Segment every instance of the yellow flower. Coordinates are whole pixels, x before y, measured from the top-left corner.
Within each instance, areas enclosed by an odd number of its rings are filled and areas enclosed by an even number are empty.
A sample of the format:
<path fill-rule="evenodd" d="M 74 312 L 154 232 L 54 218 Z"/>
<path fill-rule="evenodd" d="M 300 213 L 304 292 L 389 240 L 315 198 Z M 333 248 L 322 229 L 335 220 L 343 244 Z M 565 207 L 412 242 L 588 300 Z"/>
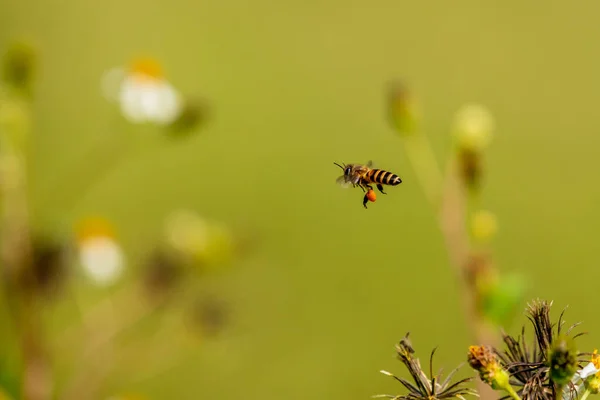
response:
<path fill-rule="evenodd" d="M 595 367 L 595 368 L 599 370 L 599 372 L 595 374 L 600 377 L 600 356 L 597 349 L 594 349 L 593 353 L 592 354 L 591 361 Z"/>

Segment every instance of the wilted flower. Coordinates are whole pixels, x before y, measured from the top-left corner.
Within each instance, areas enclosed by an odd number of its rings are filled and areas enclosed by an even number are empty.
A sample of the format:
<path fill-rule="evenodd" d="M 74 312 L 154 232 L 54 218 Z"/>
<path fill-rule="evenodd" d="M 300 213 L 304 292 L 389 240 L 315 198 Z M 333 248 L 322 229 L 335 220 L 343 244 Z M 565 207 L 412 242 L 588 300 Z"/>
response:
<path fill-rule="evenodd" d="M 101 285 L 108 285 L 114 283 L 121 275 L 123 271 L 125 261 L 123 252 L 120 246 L 115 239 L 112 227 L 104 219 L 89 219 L 82 222 L 78 232 L 78 247 L 79 261 L 85 272 L 92 280 Z"/>
<path fill-rule="evenodd" d="M 414 381 L 414 384 L 405 379 L 396 376 L 389 372 L 382 370 L 380 372 L 397 380 L 408 390 L 408 394 L 404 395 L 391 395 L 385 394 L 373 396 L 374 397 L 381 397 L 395 399 L 428 400 L 458 398 L 463 400 L 465 395 L 477 395 L 474 390 L 464 386 L 465 383 L 469 382 L 474 378 L 470 377 L 451 383 L 451 378 L 458 370 L 460 366 L 454 370 L 442 382 L 440 374 L 433 376 L 433 357 L 436 349 L 431 352 L 430 361 L 429 376 L 422 370 L 419 359 L 413 357 L 414 351 L 408 339 L 408 333 L 396 347 L 398 357 L 405 365 Z"/>
<path fill-rule="evenodd" d="M 133 123 L 141 123 L 150 122 L 162 125 L 170 124 L 178 118 L 182 109 L 182 101 L 179 93 L 165 77 L 159 63 L 152 59 L 136 59 L 127 70 L 120 68 L 113 68 L 105 74 L 102 84 L 105 95 L 110 99 L 118 101 L 124 117 Z"/>

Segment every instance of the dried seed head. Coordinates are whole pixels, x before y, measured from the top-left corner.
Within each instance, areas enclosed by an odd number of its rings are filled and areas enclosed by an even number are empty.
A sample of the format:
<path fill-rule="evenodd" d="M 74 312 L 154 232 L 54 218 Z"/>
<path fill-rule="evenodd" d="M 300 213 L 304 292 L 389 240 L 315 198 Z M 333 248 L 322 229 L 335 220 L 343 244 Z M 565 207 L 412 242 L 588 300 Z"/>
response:
<path fill-rule="evenodd" d="M 543 356 L 547 359 L 547 353 L 553 338 L 552 324 L 550 320 L 550 308 L 552 304 L 546 301 L 537 300 L 529 304 L 527 309 L 528 317 L 532 323 L 534 328 L 538 347 Z"/>
<path fill-rule="evenodd" d="M 382 370 L 380 372 L 397 380 L 410 392 L 405 395 L 379 395 L 373 397 L 385 397 L 399 399 L 424 400 L 440 400 L 460 398 L 464 400 L 464 396 L 469 395 L 477 396 L 477 393 L 472 389 L 463 385 L 472 380 L 471 376 L 452 383 L 452 376 L 458 371 L 459 367 L 454 370 L 443 380 L 440 374 L 433 376 L 433 359 L 435 348 L 430 354 L 429 377 L 422 368 L 419 359 L 414 357 L 415 351 L 407 335 L 396 345 L 396 349 L 398 357 L 408 370 L 414 383 L 412 383 L 405 379 L 394 375 L 388 371 Z"/>
<path fill-rule="evenodd" d="M 468 359 L 469 365 L 478 372 L 482 381 L 488 384 L 495 390 L 506 389 L 509 384 L 509 375 L 502 367 L 496 354 L 490 346 L 470 346 L 469 350 Z"/>

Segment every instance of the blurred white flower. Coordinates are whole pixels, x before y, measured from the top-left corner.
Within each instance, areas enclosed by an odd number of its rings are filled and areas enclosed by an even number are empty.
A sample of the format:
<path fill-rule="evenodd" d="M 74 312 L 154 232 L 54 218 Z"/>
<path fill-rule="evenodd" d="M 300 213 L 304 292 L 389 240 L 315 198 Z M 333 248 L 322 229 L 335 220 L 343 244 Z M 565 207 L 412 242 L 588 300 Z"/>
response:
<path fill-rule="evenodd" d="M 79 262 L 85 274 L 96 283 L 103 286 L 113 284 L 122 274 L 125 262 L 125 258 L 121 248 L 114 238 L 110 229 L 104 221 L 100 220 L 91 220 L 85 222 L 79 232 L 78 251 Z"/>
<path fill-rule="evenodd" d="M 487 147 L 491 140 L 493 135 L 494 125 L 494 120 L 490 111 L 482 105 L 478 104 L 470 104 L 461 108 L 456 115 L 454 125 L 454 134 L 460 146 L 474 150 L 481 150 Z"/>
<path fill-rule="evenodd" d="M 181 113 L 183 106 L 183 102 L 179 93 L 166 79 L 163 74 L 160 65 L 152 59 L 140 59 L 134 61 L 128 69 L 119 67 L 111 69 L 105 73 L 102 82 L 102 90 L 108 99 L 119 103 L 123 116 L 132 123 L 142 123 L 149 122 L 163 125 L 172 123 Z"/>

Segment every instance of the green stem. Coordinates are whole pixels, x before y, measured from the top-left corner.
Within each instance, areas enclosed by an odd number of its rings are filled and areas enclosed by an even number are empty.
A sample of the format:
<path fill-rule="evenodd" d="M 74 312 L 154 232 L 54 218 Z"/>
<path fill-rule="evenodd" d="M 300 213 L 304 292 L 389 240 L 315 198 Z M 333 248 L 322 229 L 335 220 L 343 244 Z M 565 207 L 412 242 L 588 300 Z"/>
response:
<path fill-rule="evenodd" d="M 556 399 L 562 399 L 563 397 L 563 391 L 564 385 L 556 385 Z"/>
<path fill-rule="evenodd" d="M 435 156 L 426 136 L 420 133 L 415 133 L 405 139 L 405 147 L 406 153 L 421 184 L 429 202 L 437 208 L 440 202 L 442 182 L 442 176 Z"/>
<path fill-rule="evenodd" d="M 581 400 L 585 400 L 591 393 L 592 392 L 588 389 L 586 389 L 582 395 L 580 399 Z"/>
<path fill-rule="evenodd" d="M 509 383 L 504 389 L 506 390 L 511 397 L 515 400 L 521 400 L 520 396 L 517 393 Z"/>

